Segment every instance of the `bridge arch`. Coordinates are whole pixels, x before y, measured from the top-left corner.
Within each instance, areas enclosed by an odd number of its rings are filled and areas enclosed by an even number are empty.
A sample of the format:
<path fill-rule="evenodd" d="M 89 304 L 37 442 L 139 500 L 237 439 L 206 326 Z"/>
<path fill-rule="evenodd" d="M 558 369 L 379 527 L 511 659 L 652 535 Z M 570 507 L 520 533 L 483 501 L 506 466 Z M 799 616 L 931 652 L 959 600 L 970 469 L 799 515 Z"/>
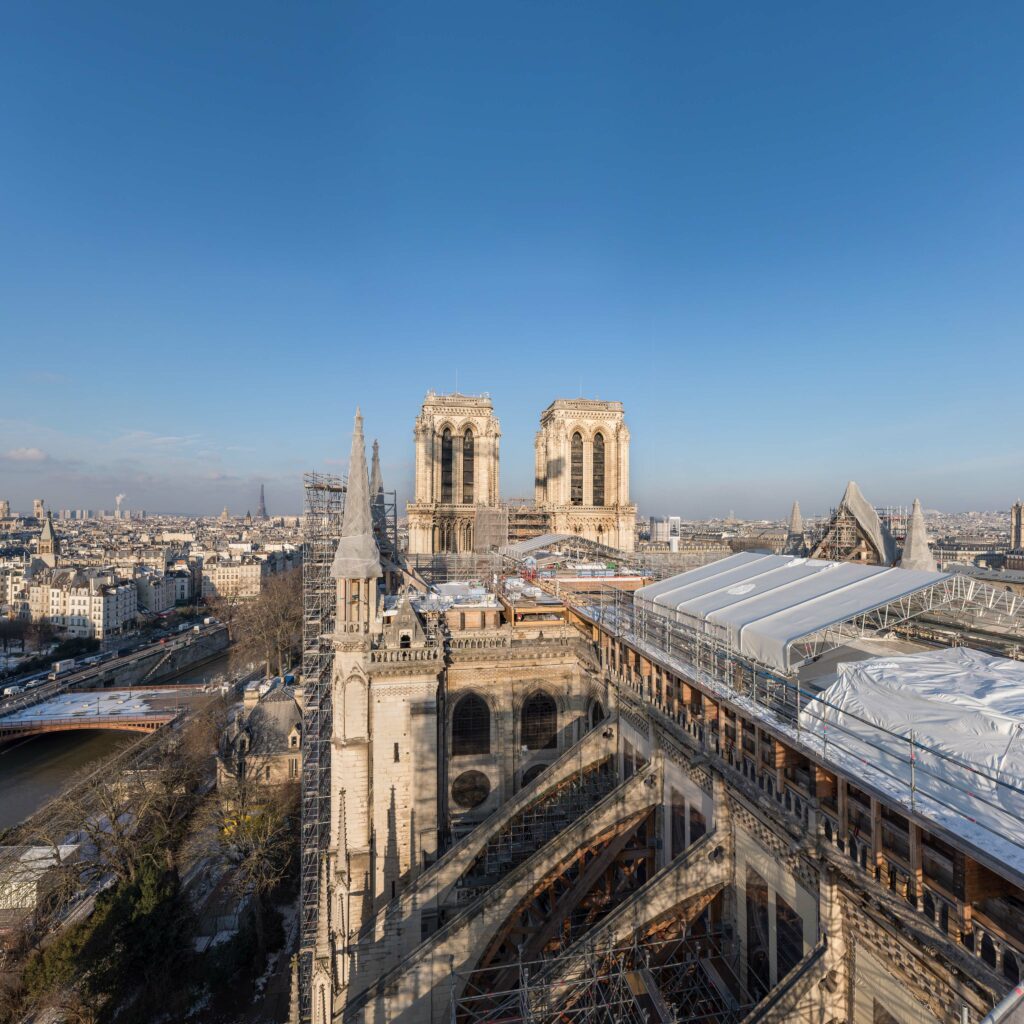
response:
<path fill-rule="evenodd" d="M 0 745 L 19 739 L 60 732 L 81 732 L 126 731 L 142 733 L 155 732 L 172 719 L 168 717 L 162 718 L 104 720 L 58 720 L 5 724 L 0 719 Z"/>

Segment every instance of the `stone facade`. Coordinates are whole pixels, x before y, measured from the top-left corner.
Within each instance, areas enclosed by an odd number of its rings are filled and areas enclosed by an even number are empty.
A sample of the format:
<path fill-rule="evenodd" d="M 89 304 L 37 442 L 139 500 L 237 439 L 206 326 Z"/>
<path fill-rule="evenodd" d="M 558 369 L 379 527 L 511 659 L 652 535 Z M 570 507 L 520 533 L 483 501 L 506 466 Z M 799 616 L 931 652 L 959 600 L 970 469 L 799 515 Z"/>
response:
<path fill-rule="evenodd" d="M 410 554 L 432 554 L 436 552 L 468 553 L 473 551 L 476 543 L 479 510 L 483 508 L 498 509 L 500 502 L 499 479 L 499 453 L 500 427 L 489 396 L 439 395 L 431 391 L 426 397 L 414 428 L 415 452 L 415 498 L 408 506 Z"/>
<path fill-rule="evenodd" d="M 632 551 L 635 545 L 636 506 L 629 501 L 629 448 L 630 436 L 621 402 L 580 399 L 557 399 L 543 412 L 535 444 L 535 505 L 548 513 L 551 532 L 574 534 L 621 550 Z"/>

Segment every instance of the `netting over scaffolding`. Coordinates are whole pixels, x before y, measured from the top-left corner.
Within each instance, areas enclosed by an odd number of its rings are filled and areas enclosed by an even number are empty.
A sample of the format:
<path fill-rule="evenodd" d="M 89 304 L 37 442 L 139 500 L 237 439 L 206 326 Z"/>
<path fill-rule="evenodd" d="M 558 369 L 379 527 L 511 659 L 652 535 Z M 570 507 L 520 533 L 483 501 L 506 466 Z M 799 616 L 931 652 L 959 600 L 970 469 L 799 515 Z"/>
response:
<path fill-rule="evenodd" d="M 304 686 L 300 908 L 300 1011 L 303 1022 L 312 1018 L 310 1001 L 313 953 L 317 933 L 321 853 L 328 845 L 330 813 L 330 747 L 332 726 L 330 696 L 332 649 L 330 638 L 334 628 L 335 608 L 335 587 L 330 570 L 341 528 L 344 507 L 345 485 L 341 477 L 315 473 L 304 474 L 305 510 L 303 525 L 303 626 L 302 673 Z"/>
<path fill-rule="evenodd" d="M 382 491 L 373 498 L 371 506 L 375 539 L 382 554 L 394 560 L 398 551 L 397 508 L 397 495 L 395 490 L 390 491 Z"/>
<path fill-rule="evenodd" d="M 492 588 L 495 575 L 500 572 L 501 560 L 496 554 L 464 554 L 438 553 L 433 555 L 423 554 L 411 554 L 406 556 L 406 565 L 429 585 L 451 582 L 476 582 L 486 587 Z"/>
<path fill-rule="evenodd" d="M 474 536 L 474 551 L 481 554 L 498 550 L 508 544 L 509 534 L 509 512 L 505 506 L 493 507 L 479 506 L 476 512 L 476 522 Z"/>

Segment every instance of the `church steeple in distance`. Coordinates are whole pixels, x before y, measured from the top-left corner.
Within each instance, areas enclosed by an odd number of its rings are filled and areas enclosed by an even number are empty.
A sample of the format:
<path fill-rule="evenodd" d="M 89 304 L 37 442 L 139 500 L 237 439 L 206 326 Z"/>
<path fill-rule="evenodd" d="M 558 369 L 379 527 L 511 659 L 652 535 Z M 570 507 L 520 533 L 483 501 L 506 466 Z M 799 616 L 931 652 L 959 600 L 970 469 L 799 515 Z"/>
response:
<path fill-rule="evenodd" d="M 40 535 L 38 545 L 38 555 L 45 564 L 51 568 L 55 568 L 60 552 L 60 544 L 55 531 L 52 518 L 52 512 L 48 510 Z"/>

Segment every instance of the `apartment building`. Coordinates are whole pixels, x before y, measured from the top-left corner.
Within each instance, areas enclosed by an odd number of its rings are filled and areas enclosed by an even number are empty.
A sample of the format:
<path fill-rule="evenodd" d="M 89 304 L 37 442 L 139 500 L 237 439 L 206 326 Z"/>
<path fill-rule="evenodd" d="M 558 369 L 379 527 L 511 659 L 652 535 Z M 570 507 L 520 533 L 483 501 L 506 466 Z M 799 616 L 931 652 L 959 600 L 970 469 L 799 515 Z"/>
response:
<path fill-rule="evenodd" d="M 173 577 L 158 573 L 144 572 L 135 576 L 135 583 L 139 608 L 153 614 L 159 614 L 174 608 L 176 601 L 176 583 Z"/>
<path fill-rule="evenodd" d="M 55 572 L 47 579 L 34 580 L 29 587 L 29 607 L 32 620 L 48 620 L 56 629 L 77 637 L 103 639 L 121 633 L 136 622 L 138 611 L 138 597 L 135 582 L 121 580 L 111 575 L 86 576 L 78 570 L 67 569 Z"/>
<path fill-rule="evenodd" d="M 270 568 L 266 561 L 258 560 L 234 561 L 208 560 L 204 562 L 202 570 L 202 597 L 207 600 L 219 597 L 229 599 L 244 599 L 258 596 L 262 587 L 264 577 L 269 574 Z"/>

